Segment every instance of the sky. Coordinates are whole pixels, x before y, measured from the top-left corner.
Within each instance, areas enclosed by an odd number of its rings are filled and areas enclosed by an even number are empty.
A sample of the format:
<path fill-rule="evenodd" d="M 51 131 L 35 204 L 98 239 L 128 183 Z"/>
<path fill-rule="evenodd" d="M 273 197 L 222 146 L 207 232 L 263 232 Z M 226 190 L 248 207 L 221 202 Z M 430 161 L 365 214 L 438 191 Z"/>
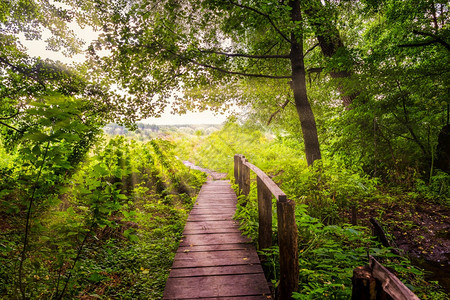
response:
<path fill-rule="evenodd" d="M 218 114 L 215 115 L 212 111 L 198 112 L 189 112 L 183 115 L 175 115 L 170 113 L 170 103 L 167 108 L 160 118 L 151 118 L 140 121 L 147 124 L 164 125 L 196 124 L 221 124 L 226 121 L 228 115 Z M 63 56 L 65 55 L 60 52 L 56 52 L 46 49 L 46 44 L 44 41 L 51 36 L 50 31 L 46 30 L 42 33 L 42 39 L 30 41 L 25 39 L 23 35 L 20 38 L 21 43 L 28 49 L 27 51 L 30 56 L 40 57 L 44 59 L 48 58 L 56 61 L 57 60 L 67 64 L 71 64 L 75 62 L 82 62 L 86 59 L 84 54 L 79 54 L 72 57 Z M 79 27 L 76 23 L 71 23 L 69 26 L 76 34 L 86 42 L 85 47 L 87 48 L 90 43 L 97 38 L 98 33 L 94 32 L 91 27 L 87 26 L 83 29 Z"/>

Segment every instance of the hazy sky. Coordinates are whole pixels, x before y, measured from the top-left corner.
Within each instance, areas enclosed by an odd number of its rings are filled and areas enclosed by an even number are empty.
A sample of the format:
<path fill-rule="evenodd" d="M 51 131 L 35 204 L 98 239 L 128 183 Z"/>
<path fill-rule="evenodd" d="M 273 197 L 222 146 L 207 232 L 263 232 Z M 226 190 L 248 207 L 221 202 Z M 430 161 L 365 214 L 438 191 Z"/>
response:
<path fill-rule="evenodd" d="M 199 113 L 190 112 L 182 116 L 170 114 L 170 107 L 165 111 L 160 118 L 153 118 L 142 120 L 144 123 L 160 125 L 181 124 L 221 124 L 226 120 L 227 116 L 223 115 L 215 115 L 209 111 Z M 84 54 L 79 54 L 72 57 L 66 57 L 60 52 L 51 51 L 46 49 L 46 43 L 44 42 L 50 35 L 49 31 L 45 30 L 42 35 L 42 40 L 26 41 L 23 35 L 20 38 L 21 43 L 28 48 L 28 55 L 44 58 L 48 58 L 54 60 L 58 60 L 67 64 L 70 64 L 74 62 L 81 62 L 85 60 Z M 74 32 L 86 42 L 85 47 L 87 47 L 91 42 L 97 38 L 97 34 L 89 27 L 82 29 L 75 23 L 71 23 L 69 26 Z"/>

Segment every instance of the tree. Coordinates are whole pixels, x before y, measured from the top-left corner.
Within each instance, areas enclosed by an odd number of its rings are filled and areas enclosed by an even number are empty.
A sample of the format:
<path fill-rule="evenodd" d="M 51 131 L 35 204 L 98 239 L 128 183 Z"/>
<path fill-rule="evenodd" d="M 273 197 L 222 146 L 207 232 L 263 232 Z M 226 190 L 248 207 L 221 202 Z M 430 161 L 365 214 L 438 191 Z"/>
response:
<path fill-rule="evenodd" d="M 21 235 L 20 242 L 15 240 L 17 251 L 10 251 L 17 255 L 17 262 L 8 271 L 14 283 L 14 293 L 17 298 L 33 298 L 33 270 L 38 269 L 31 260 L 36 255 L 39 236 L 42 231 L 41 218 L 49 209 L 54 207 L 62 188 L 73 173 L 80 162 L 96 140 L 101 128 L 109 116 L 108 96 L 110 92 L 100 84 L 90 79 L 85 66 L 69 67 L 61 63 L 28 56 L 18 37 L 22 33 L 29 39 L 40 39 L 43 28 L 47 28 L 55 34 L 46 42 L 51 49 L 58 50 L 63 47 L 69 55 L 80 51 L 80 42 L 66 26 L 71 19 L 70 11 L 58 8 L 46 1 L 3 1 L 0 8 L 0 96 L 0 144 L 7 149 L 11 156 L 12 166 L 0 166 L 0 188 L 1 192 L 0 213 L 9 221 L 20 222 Z M 65 288 L 62 292 L 56 292 L 56 298 L 63 296 Z"/>
<path fill-rule="evenodd" d="M 103 41 L 105 47 L 111 51 L 112 56 L 104 59 L 104 65 L 133 97 L 127 105 L 136 109 L 140 116 L 157 115 L 167 104 L 174 90 L 206 91 L 209 86 L 219 87 L 229 84 L 236 86 L 243 80 L 256 81 L 278 80 L 282 86 L 290 82 L 304 140 L 306 159 L 309 165 L 321 157 L 314 115 L 307 95 L 304 56 L 307 52 L 303 50 L 307 39 L 304 20 L 300 1 L 279 2 L 263 1 L 208 1 L 191 2 L 167 1 L 147 1 L 130 3 L 116 2 L 112 13 L 105 11 L 102 19 L 106 20 Z M 201 97 L 201 101 L 212 102 L 221 98 L 212 92 Z M 187 97 L 187 107 L 193 107 L 198 105 L 197 99 Z M 233 91 L 228 98 L 241 98 L 246 96 L 238 91 Z"/>
<path fill-rule="evenodd" d="M 448 21 L 448 5 L 442 1 L 390 1 L 361 1 L 364 5 L 360 6 L 359 13 L 364 19 L 364 32 L 357 41 L 358 47 L 354 65 L 355 73 L 353 77 L 360 87 L 361 95 L 353 107 L 355 111 L 344 114 L 338 125 L 342 137 L 339 143 L 334 145 L 335 149 L 343 149 L 346 157 L 353 157 L 364 162 L 367 171 L 376 175 L 392 176 L 393 180 L 401 180 L 399 174 L 411 173 L 412 169 L 432 176 L 434 167 L 445 169 L 444 160 L 439 157 L 445 147 L 438 146 L 438 135 L 448 123 L 448 81 L 449 67 L 448 44 L 449 38 Z M 445 141 L 444 134 L 439 140 Z"/>

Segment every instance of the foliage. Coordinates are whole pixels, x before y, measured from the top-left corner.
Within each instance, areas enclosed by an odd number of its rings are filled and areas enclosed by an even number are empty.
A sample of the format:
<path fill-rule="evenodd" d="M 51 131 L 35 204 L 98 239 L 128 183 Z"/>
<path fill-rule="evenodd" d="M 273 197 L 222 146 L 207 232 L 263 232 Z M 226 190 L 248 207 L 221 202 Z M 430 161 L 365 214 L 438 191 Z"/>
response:
<path fill-rule="evenodd" d="M 174 156 L 192 160 L 198 165 L 232 174 L 233 154 L 241 153 L 272 177 L 297 204 L 297 218 L 300 232 L 301 292 L 296 298 L 348 297 L 349 270 L 363 263 L 367 251 L 376 255 L 414 285 L 419 296 L 429 294 L 438 299 L 441 295 L 420 279 L 422 275 L 406 261 L 392 255 L 369 239 L 366 228 L 349 226 L 349 209 L 368 204 L 389 205 L 399 200 L 428 201 L 448 206 L 449 190 L 448 130 L 450 111 L 448 96 L 449 51 L 448 2 L 434 0 L 290 1 L 111 1 L 3 1 L 0 7 L 0 215 L 0 290 L 7 297 L 25 298 L 102 297 L 124 298 L 147 294 L 158 299 L 187 212 L 192 204 L 192 195 L 204 179 L 203 175 L 187 170 Z M 188 137 L 163 131 L 167 140 L 152 139 L 145 144 L 118 137 L 96 145 L 102 127 L 109 121 L 131 125 L 134 121 L 147 116 L 157 116 L 170 104 L 176 113 L 192 109 L 226 109 L 234 104 L 244 109 L 242 124 L 232 119 L 220 130 L 207 135 L 196 129 L 185 128 Z M 47 47 L 69 54 L 80 53 L 82 44 L 68 26 L 73 21 L 103 29 L 99 39 L 88 47 L 88 63 L 72 67 L 56 62 L 28 56 L 18 37 L 40 39 L 44 29 L 52 33 Z M 248 204 L 237 211 L 244 230 L 253 239 L 256 235 L 256 208 L 253 187 L 249 199 L 239 199 Z M 277 247 L 265 251 L 275 286 L 277 280 Z M 109 49 L 109 55 L 100 58 L 98 50 Z"/>
<path fill-rule="evenodd" d="M 53 140 L 44 144 L 46 148 L 36 164 L 35 171 L 24 163 L 25 155 L 9 157 L 15 162 L 12 169 L 3 163 L 2 173 L 10 174 L 7 181 L 2 181 L 1 213 L 4 218 L 2 225 L 6 230 L 1 238 L 2 249 L 1 254 L 2 268 L 0 274 L 3 295 L 10 297 L 51 297 L 58 298 L 100 294 L 121 296 L 143 294 L 161 295 L 164 284 L 187 214 L 193 203 L 191 196 L 202 184 L 205 176 L 189 171 L 173 157 L 170 144 L 157 139 L 145 144 L 125 140 L 122 136 L 94 148 L 92 154 L 74 171 L 66 156 L 54 154 L 66 150 L 64 143 L 58 144 Z M 58 175 L 62 165 L 73 173 L 72 177 Z M 27 217 L 27 202 L 32 196 L 32 217 Z M 28 187 L 26 177 L 36 178 L 35 186 Z M 24 236 L 27 232 L 25 222 L 29 222 L 27 243 L 21 247 Z M 129 282 L 137 282 L 133 289 L 129 289 Z M 17 264 L 22 259 L 23 265 Z"/>

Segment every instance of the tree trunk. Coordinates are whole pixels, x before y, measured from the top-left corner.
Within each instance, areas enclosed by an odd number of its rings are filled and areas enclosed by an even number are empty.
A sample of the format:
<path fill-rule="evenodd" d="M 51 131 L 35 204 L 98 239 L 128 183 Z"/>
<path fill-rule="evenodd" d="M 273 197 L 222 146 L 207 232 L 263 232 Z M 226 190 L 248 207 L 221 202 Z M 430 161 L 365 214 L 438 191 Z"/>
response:
<path fill-rule="evenodd" d="M 439 134 L 438 139 L 437 152 L 437 156 L 436 167 L 448 173 L 450 173 L 450 124 L 448 124 L 442 128 Z"/>
<path fill-rule="evenodd" d="M 302 27 L 297 32 L 291 32 L 291 49 L 290 56 L 292 72 L 292 87 L 294 96 L 295 104 L 300 121 L 304 140 L 306 160 L 309 166 L 313 164 L 314 160 L 321 159 L 321 156 L 315 119 L 311 106 L 308 100 L 306 86 L 306 74 L 303 57 L 303 36 Z M 291 14 L 292 21 L 302 26 L 302 18 L 300 6 L 300 2 L 298 0 L 294 1 L 290 1 L 289 4 L 292 9 Z"/>

